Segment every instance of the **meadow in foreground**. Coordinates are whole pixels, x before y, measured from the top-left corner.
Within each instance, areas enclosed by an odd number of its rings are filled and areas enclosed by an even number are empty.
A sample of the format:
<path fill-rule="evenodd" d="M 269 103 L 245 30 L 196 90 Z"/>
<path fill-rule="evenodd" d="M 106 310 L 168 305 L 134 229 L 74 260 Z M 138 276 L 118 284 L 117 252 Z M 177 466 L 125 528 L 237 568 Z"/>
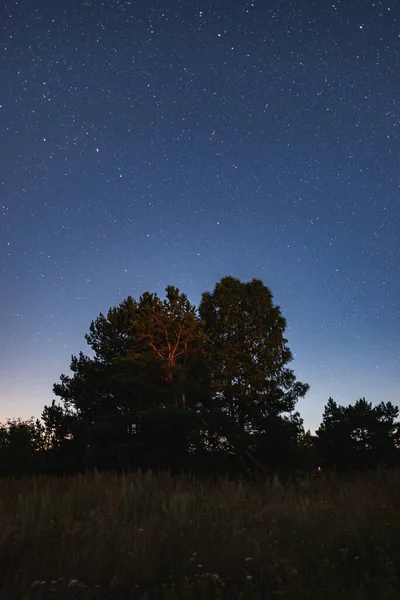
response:
<path fill-rule="evenodd" d="M 189 477 L 147 473 L 118 476 L 103 474 L 61 479 L 42 477 L 0 481 L 0 599 L 125 599 L 249 599 L 274 598 L 351 600 L 398 598 L 400 590 L 400 473 L 383 471 L 349 478 L 336 476 L 306 479 L 296 483 L 283 485 L 278 481 L 239 482 L 224 480 L 217 482 L 200 481 Z"/>

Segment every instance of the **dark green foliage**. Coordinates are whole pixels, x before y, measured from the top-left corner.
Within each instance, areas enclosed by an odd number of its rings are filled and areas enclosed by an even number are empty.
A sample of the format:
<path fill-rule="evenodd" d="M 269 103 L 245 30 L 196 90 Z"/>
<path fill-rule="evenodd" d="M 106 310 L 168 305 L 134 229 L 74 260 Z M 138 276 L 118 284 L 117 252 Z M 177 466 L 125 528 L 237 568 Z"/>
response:
<path fill-rule="evenodd" d="M 233 277 L 223 277 L 211 292 L 204 293 L 198 311 L 177 288 L 168 285 L 164 300 L 147 291 L 137 301 L 129 297 L 93 321 L 85 338 L 91 350 L 91 357 L 83 353 L 71 357 L 70 375 L 62 374 L 52 391 L 59 400 L 44 408 L 41 421 L 11 421 L 0 427 L 0 474 L 46 471 L 57 474 L 80 472 L 91 468 L 124 471 L 140 468 L 182 470 L 210 474 L 259 472 L 288 474 L 317 469 L 319 464 L 340 469 L 366 467 L 396 463 L 400 438 L 398 408 L 389 403 L 373 406 L 362 398 L 353 406 L 339 406 L 330 398 L 316 436 L 304 431 L 302 419 L 296 409 L 297 400 L 306 394 L 309 385 L 297 381 L 294 372 L 288 366 L 293 358 L 285 335 L 286 322 L 268 287 L 256 278 L 247 283 Z"/>
<path fill-rule="evenodd" d="M 44 414 L 56 448 L 70 446 L 81 451 L 81 465 L 92 467 L 132 468 L 138 465 L 179 469 L 207 463 L 210 456 L 223 453 L 234 457 L 243 468 L 276 468 L 297 461 L 297 447 L 303 428 L 301 418 L 294 410 L 298 398 L 306 393 L 308 386 L 296 381 L 293 371 L 287 368 L 292 356 L 284 336 L 286 323 L 268 288 L 258 279 L 245 283 L 227 276 L 217 284 L 213 293 L 204 293 L 199 312 L 177 288 L 167 287 L 165 300 L 146 291 L 137 302 L 130 297 L 92 322 L 86 339 L 94 354 L 93 359 L 81 353 L 71 361 L 72 376 L 61 375 L 61 383 L 54 385 L 54 393 L 64 402 L 62 407 L 54 405 Z"/>
<path fill-rule="evenodd" d="M 186 463 L 187 454 L 199 446 L 200 424 L 197 414 L 202 400 L 207 398 L 208 358 L 205 347 L 206 338 L 195 308 L 189 302 L 186 296 L 173 287 L 167 287 L 165 301 L 147 292 L 137 302 L 130 297 L 92 322 L 86 340 L 95 354 L 92 359 L 82 353 L 71 358 L 72 376 L 61 375 L 61 384 L 54 385 L 54 393 L 63 401 L 63 406 L 46 407 L 44 414 L 57 445 L 69 434 L 76 450 L 80 451 L 80 463 L 85 467 L 128 469 L 141 465 L 170 466 Z M 184 416 L 180 412 L 191 413 Z"/>
<path fill-rule="evenodd" d="M 310 386 L 296 381 L 294 372 L 286 366 L 293 359 L 284 334 L 286 324 L 279 307 L 274 305 L 271 291 L 259 280 L 253 279 L 249 284 L 232 277 L 224 277 L 216 286 L 212 293 L 204 293 L 199 309 L 209 341 L 211 356 L 211 382 L 214 401 L 220 410 L 228 417 L 224 427 L 224 433 L 232 449 L 254 465 L 256 455 L 258 461 L 273 468 L 286 463 L 296 446 L 303 429 L 301 417 L 294 410 L 298 398 L 304 396 Z"/>

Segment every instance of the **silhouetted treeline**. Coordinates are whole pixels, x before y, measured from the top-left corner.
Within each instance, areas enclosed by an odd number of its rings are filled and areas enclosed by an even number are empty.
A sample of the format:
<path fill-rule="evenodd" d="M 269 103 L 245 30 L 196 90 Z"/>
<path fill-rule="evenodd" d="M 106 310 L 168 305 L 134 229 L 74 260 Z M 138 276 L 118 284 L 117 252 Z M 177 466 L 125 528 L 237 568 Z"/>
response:
<path fill-rule="evenodd" d="M 303 420 L 295 409 L 298 399 L 307 393 L 309 386 L 296 380 L 294 372 L 288 368 L 292 355 L 284 335 L 286 323 L 268 288 L 258 279 L 245 283 L 233 277 L 224 277 L 211 292 L 204 293 L 198 309 L 176 288 L 168 286 L 164 300 L 146 291 L 137 302 L 131 296 L 92 322 L 85 338 L 93 353 L 92 358 L 82 353 L 71 358 L 71 375 L 62 375 L 52 389 L 57 399 L 43 409 L 42 420 L 10 421 L 0 427 L 0 474 L 40 473 L 74 473 L 93 468 L 122 471 L 148 468 L 209 474 L 266 473 L 293 473 L 322 467 L 335 469 L 372 468 L 381 464 L 395 465 L 398 461 L 400 433 L 397 421 L 399 410 L 389 402 L 373 406 L 362 398 L 352 406 L 339 406 L 331 398 L 326 405 L 321 425 L 314 436 L 304 430 Z"/>

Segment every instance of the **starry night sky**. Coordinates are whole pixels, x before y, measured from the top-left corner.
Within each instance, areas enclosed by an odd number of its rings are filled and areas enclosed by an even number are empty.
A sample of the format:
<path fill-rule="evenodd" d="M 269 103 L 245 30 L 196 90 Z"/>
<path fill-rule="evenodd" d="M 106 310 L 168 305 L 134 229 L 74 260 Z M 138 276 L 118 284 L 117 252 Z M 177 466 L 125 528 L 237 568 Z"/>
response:
<path fill-rule="evenodd" d="M 84 339 L 91 320 L 129 295 L 138 298 L 146 289 L 163 296 L 167 284 L 178 286 L 194 304 L 225 274 L 247 281 L 256 276 L 270 287 L 288 322 L 287 337 L 295 358 L 292 365 L 299 379 L 310 383 L 311 390 L 298 406 L 307 427 L 317 428 L 328 396 L 347 404 L 364 395 L 368 401 L 399 401 L 400 303 L 400 152 L 400 7 L 398 2 L 261 0 L 91 0 L 23 0 L 0 5 L 0 418 L 38 416 L 53 397 L 52 387 L 62 372 L 69 373 L 70 356 L 88 348 Z"/>

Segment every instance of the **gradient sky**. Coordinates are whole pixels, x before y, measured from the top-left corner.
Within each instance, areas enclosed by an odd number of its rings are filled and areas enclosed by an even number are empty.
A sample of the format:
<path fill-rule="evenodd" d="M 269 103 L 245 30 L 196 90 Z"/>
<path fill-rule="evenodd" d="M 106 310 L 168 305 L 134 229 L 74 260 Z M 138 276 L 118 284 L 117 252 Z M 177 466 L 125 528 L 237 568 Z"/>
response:
<path fill-rule="evenodd" d="M 37 416 L 53 398 L 52 386 L 69 367 L 70 355 L 86 349 L 85 335 L 91 320 L 129 295 L 138 298 L 146 289 L 162 295 L 167 284 L 178 286 L 194 303 L 224 275 L 261 279 L 268 285 L 288 322 L 287 337 L 295 358 L 292 364 L 299 379 L 310 383 L 311 390 L 298 406 L 307 427 L 317 428 L 328 396 L 347 404 L 365 395 L 366 400 L 399 402 L 400 320 L 400 141 L 400 3 L 396 1 L 198 0 L 56 0 L 0 2 L 0 418 Z"/>

